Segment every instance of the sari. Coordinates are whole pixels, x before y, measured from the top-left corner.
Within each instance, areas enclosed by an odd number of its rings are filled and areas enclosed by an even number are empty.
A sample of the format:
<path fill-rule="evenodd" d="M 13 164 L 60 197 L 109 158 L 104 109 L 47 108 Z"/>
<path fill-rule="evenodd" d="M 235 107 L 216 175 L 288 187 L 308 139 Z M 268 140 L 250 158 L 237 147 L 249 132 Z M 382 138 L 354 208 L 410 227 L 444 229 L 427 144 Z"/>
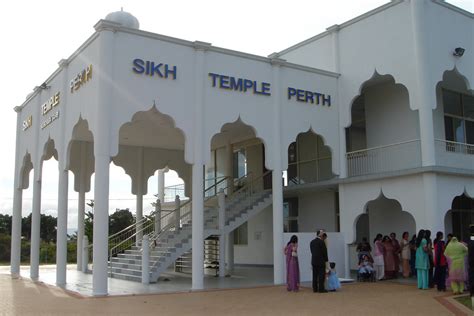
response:
<path fill-rule="evenodd" d="M 286 258 L 287 274 L 287 291 L 298 291 L 300 283 L 300 273 L 299 268 L 298 257 L 293 255 L 293 253 L 297 254 L 297 244 L 291 243 L 286 246 L 284 250 Z"/>
<path fill-rule="evenodd" d="M 388 241 L 383 242 L 384 252 L 384 262 L 385 278 L 396 278 L 397 276 L 398 269 L 397 265 L 398 261 L 396 257 L 397 256 L 395 253 L 395 248 L 391 240 L 386 240 Z"/>
<path fill-rule="evenodd" d="M 464 289 L 464 283 L 466 278 L 465 273 L 465 258 L 467 254 L 467 247 L 458 241 L 456 237 L 453 237 L 446 248 L 444 253 L 447 259 L 448 263 L 449 270 L 449 274 L 447 283 L 451 285 L 454 293 L 462 293 Z"/>

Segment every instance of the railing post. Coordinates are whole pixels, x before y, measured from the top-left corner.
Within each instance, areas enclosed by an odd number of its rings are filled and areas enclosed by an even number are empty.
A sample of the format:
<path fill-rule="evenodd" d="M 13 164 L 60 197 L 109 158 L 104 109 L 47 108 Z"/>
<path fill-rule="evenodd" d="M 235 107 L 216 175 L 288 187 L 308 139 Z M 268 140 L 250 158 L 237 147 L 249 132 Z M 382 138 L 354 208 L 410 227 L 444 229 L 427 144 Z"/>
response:
<path fill-rule="evenodd" d="M 176 195 L 175 200 L 175 207 L 176 211 L 175 218 L 175 229 L 178 230 L 179 230 L 180 226 L 180 204 L 181 204 L 179 195 Z"/>
<path fill-rule="evenodd" d="M 88 239 L 87 235 L 84 235 L 83 239 L 83 243 L 82 264 L 82 271 L 83 273 L 87 273 L 88 271 L 89 253 L 88 244 Z"/>
<path fill-rule="evenodd" d="M 155 235 L 157 235 L 160 233 L 161 229 L 161 204 L 160 199 L 157 199 L 155 206 L 155 226 L 154 231 L 155 229 Z"/>
<path fill-rule="evenodd" d="M 219 276 L 224 278 L 225 274 L 225 234 L 224 230 L 225 226 L 225 196 L 224 191 L 221 187 L 218 194 L 219 216 L 219 230 L 220 234 L 219 243 Z"/>
<path fill-rule="evenodd" d="M 148 235 L 145 235 L 142 240 L 142 284 L 149 284 L 150 280 L 149 273 L 149 239 Z"/>

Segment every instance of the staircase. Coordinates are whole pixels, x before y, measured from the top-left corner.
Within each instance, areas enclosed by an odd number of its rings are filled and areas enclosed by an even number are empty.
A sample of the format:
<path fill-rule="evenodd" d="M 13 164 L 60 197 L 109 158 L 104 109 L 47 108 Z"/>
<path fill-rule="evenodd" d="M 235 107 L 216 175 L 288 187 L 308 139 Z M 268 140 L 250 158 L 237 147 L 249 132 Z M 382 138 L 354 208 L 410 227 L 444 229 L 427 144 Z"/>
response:
<path fill-rule="evenodd" d="M 191 201 L 187 201 L 179 208 L 161 217 L 162 227 L 161 231 L 157 234 L 153 231 L 149 233 L 149 225 L 144 224 L 143 232 L 150 237 L 150 282 L 156 282 L 161 274 L 165 271 L 180 257 L 191 250 L 192 240 Z M 271 190 L 256 190 L 257 182 L 262 180 L 263 176 L 255 180 L 253 179 L 247 184 L 225 200 L 225 225 L 222 233 L 229 233 L 271 205 L 272 201 Z M 133 281 L 141 282 L 142 270 L 142 250 L 139 242 L 120 253 L 110 255 L 109 270 L 109 277 Z M 218 206 L 212 206 L 204 208 L 204 240 L 210 236 L 220 234 L 218 223 Z M 177 226 L 176 219 L 177 214 L 180 220 Z M 217 203 L 204 203 L 208 205 Z"/>

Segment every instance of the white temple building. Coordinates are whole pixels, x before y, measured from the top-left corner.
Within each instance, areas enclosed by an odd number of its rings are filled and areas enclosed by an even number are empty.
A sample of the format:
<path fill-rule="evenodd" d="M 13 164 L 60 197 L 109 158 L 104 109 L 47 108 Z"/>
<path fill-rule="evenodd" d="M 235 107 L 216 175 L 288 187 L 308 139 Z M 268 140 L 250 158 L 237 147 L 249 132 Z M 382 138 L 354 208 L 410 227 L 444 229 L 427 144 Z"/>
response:
<path fill-rule="evenodd" d="M 74 189 L 78 194 L 78 270 L 92 269 L 94 295 L 107 295 L 109 277 L 145 283 L 156 282 L 163 272 L 189 257 L 193 291 L 203 288 L 205 262 L 210 261 L 206 246 L 214 244 L 221 278 L 236 265 L 272 266 L 275 285 L 285 283 L 285 264 L 282 250 L 293 233 L 300 237 L 301 281 L 311 280 L 309 243 L 318 228 L 328 231 L 330 260 L 337 263 L 339 274 L 348 276 L 354 264 L 354 243 L 367 236 L 371 241 L 377 233 L 413 233 L 422 228 L 454 234 L 461 239 L 468 238 L 469 224 L 474 222 L 474 14 L 439 0 L 394 0 L 282 51 L 263 57 L 217 47 L 205 42 L 184 40 L 140 30 L 137 18 L 123 11 L 111 13 L 94 25 L 95 32 L 68 58 L 18 107 L 12 239 L 11 275 L 20 274 L 22 191 L 33 185 L 30 278 L 39 278 L 39 259 L 42 162 L 54 157 L 59 164 L 56 283 L 61 287 L 68 282 L 66 271 L 67 231 L 69 170 L 74 176 Z M 123 168 L 132 180 L 131 191 L 136 197 L 136 224 L 116 235 L 108 236 L 110 162 Z M 166 211 L 159 199 L 152 217 L 143 217 L 143 201 L 149 177 L 165 167 L 177 172 L 184 181 L 186 200 L 177 200 L 172 209 Z M 93 240 L 84 242 L 85 193 L 91 190 L 91 174 L 95 175 Z M 34 175 L 32 184 L 28 182 L 30 171 Z"/>

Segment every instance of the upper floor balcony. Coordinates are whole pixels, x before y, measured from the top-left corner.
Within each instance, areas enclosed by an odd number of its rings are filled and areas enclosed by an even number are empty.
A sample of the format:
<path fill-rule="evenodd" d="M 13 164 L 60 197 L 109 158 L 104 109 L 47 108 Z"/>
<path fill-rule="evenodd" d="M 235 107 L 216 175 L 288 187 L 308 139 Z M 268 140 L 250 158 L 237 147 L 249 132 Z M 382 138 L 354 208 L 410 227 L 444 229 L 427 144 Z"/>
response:
<path fill-rule="evenodd" d="M 376 174 L 413 169 L 422 167 L 421 152 L 421 145 L 419 139 L 407 141 L 349 152 L 346 155 L 348 177 Z M 439 139 L 435 139 L 435 152 L 436 166 L 453 168 L 474 170 L 474 145 L 470 144 L 460 143 Z"/>

